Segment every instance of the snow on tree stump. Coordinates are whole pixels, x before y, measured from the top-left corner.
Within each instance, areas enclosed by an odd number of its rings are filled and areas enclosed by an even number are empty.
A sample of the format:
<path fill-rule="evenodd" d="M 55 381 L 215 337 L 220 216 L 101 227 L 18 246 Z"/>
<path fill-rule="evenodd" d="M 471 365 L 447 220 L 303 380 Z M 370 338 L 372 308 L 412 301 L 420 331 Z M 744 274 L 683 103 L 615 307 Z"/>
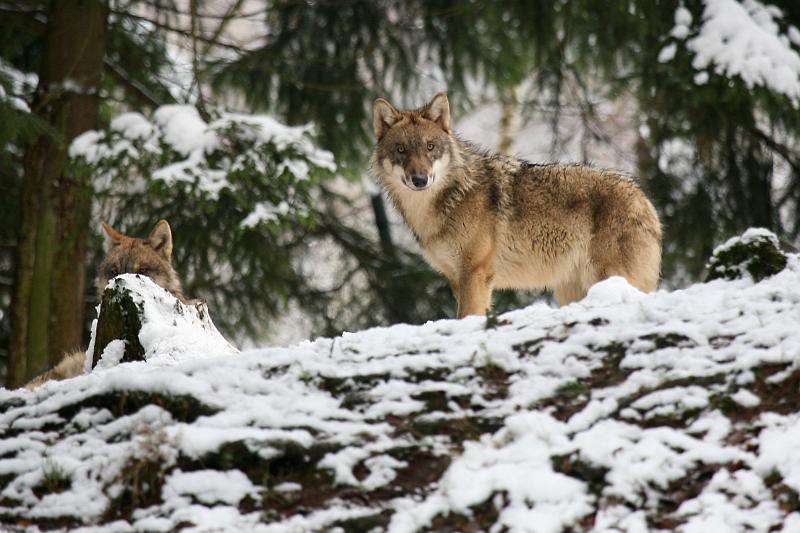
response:
<path fill-rule="evenodd" d="M 239 351 L 226 341 L 213 324 L 205 302 L 189 304 L 180 301 L 173 295 L 146 277 L 127 273 L 112 280 L 104 291 L 99 313 L 93 329 L 89 352 L 91 356 L 91 368 L 112 366 L 124 362 L 157 360 L 164 365 L 198 357 L 235 353 Z"/>
<path fill-rule="evenodd" d="M 708 273 L 706 281 L 717 279 L 737 279 L 750 276 L 756 283 L 781 271 L 786 267 L 787 261 L 786 255 L 780 250 L 778 239 L 774 233 L 762 228 L 750 228 L 740 236 L 732 238 L 715 249 L 707 265 Z"/>

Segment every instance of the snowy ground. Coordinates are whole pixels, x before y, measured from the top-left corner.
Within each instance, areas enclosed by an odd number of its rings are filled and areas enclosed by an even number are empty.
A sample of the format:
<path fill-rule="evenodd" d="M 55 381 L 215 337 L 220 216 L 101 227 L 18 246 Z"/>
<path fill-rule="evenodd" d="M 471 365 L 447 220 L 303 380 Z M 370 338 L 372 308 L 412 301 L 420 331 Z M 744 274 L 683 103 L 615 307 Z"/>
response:
<path fill-rule="evenodd" d="M 141 342 L 150 361 L 117 365 L 63 382 L 51 382 L 32 392 L 0 390 L 0 519 L 7 529 L 87 527 L 90 531 L 394 531 L 687 531 L 800 531 L 800 257 L 791 255 L 784 271 L 761 282 L 718 280 L 677 291 L 643 295 L 617 277 L 596 285 L 585 300 L 557 310 L 540 304 L 490 320 L 478 317 L 375 329 L 291 346 L 236 353 L 217 341 L 196 359 L 179 358 L 180 343 L 163 341 L 193 326 L 170 321 L 162 312 L 174 303 L 160 295 L 161 303 L 150 302 L 154 287 L 148 281 L 125 285 L 145 297 Z M 196 350 L 214 331 L 196 327 L 192 350 Z"/>

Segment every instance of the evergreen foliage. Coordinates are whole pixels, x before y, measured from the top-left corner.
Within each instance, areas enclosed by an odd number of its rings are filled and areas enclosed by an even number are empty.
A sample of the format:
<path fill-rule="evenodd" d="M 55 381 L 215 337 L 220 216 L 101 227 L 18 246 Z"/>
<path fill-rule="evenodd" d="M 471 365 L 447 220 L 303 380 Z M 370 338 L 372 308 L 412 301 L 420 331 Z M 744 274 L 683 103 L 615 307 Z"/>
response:
<path fill-rule="evenodd" d="M 696 35 L 704 19 L 704 1 L 670 1 L 598 2 L 590 0 L 555 2 L 395 2 L 386 0 L 364 4 L 355 0 L 322 4 L 311 10 L 294 2 L 269 3 L 265 20 L 273 31 L 262 48 L 241 54 L 238 59 L 212 66 L 217 85 L 244 87 L 251 106 L 270 108 L 297 122 L 313 120 L 320 126 L 323 144 L 339 154 L 362 157 L 372 142 L 366 102 L 377 96 L 400 94 L 400 102 L 414 106 L 429 96 L 416 93 L 426 74 L 419 64 L 437 64 L 453 100 L 467 106 L 467 79 L 499 89 L 532 77 L 539 89 L 538 97 L 524 103 L 528 108 L 549 109 L 556 124 L 562 107 L 574 96 L 564 94 L 567 84 L 576 85 L 584 92 L 578 105 L 591 117 L 596 99 L 623 99 L 637 106 L 641 135 L 638 173 L 661 213 L 665 228 L 664 278 L 675 284 L 698 278 L 716 241 L 754 225 L 770 228 L 782 238 L 795 242 L 800 235 L 800 159 L 797 155 L 800 109 L 786 97 L 761 86 L 750 87 L 741 77 L 721 75 L 709 67 L 707 83 L 699 84 L 686 43 L 671 36 L 677 8 L 685 5 L 693 19 L 688 38 Z M 770 2 L 782 12 L 775 20 L 784 34 L 800 25 L 800 10 L 794 2 Z M 663 48 L 674 43 L 678 51 L 672 61 L 658 61 Z M 787 173 L 784 184 L 774 174 Z"/>

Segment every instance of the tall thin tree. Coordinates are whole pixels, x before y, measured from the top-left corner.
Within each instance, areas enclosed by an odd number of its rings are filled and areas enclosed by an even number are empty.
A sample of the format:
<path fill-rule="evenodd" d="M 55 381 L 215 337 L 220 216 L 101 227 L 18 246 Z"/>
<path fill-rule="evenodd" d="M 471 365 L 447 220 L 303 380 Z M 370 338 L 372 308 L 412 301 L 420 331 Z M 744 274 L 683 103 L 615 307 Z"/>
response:
<path fill-rule="evenodd" d="M 108 29 L 108 4 L 102 0 L 60 0 L 50 2 L 38 85 L 32 111 L 52 126 L 57 135 L 40 135 L 26 147 L 17 256 L 11 322 L 11 336 L 7 385 L 14 388 L 59 359 L 61 351 L 80 345 L 83 319 L 84 261 L 89 207 L 88 176 L 69 171 L 67 147 L 79 134 L 96 127 L 100 98 L 99 94 Z"/>

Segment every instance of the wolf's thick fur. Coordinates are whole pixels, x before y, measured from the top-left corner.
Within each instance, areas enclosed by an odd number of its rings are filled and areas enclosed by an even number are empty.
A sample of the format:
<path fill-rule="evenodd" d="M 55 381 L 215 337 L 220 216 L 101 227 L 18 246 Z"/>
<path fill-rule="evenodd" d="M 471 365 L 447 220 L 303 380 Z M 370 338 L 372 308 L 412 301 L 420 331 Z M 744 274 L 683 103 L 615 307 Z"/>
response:
<path fill-rule="evenodd" d="M 539 165 L 482 151 L 452 133 L 447 94 L 439 93 L 421 109 L 400 112 L 385 99 L 377 99 L 373 106 L 373 126 L 377 141 L 370 167 L 418 240 L 426 260 L 448 278 L 458 303 L 457 317 L 485 313 L 490 306 L 492 288 L 552 288 L 560 305 L 582 299 L 593 284 L 614 275 L 624 276 L 636 288 L 653 292 L 658 284 L 661 258 L 661 226 L 655 209 L 632 179 L 618 172 L 575 165 Z"/>
<path fill-rule="evenodd" d="M 160 220 L 147 238 L 143 239 L 127 236 L 115 230 L 103 222 L 102 226 L 106 234 L 106 256 L 98 270 L 95 285 L 99 300 L 110 279 L 125 273 L 134 273 L 150 277 L 154 282 L 167 290 L 182 301 L 186 302 L 179 278 L 171 263 L 173 245 L 171 229 L 166 220 Z M 27 389 L 32 389 L 50 380 L 61 380 L 81 374 L 84 368 L 85 351 L 75 351 L 65 355 L 59 364 L 38 376 L 25 385 Z"/>

